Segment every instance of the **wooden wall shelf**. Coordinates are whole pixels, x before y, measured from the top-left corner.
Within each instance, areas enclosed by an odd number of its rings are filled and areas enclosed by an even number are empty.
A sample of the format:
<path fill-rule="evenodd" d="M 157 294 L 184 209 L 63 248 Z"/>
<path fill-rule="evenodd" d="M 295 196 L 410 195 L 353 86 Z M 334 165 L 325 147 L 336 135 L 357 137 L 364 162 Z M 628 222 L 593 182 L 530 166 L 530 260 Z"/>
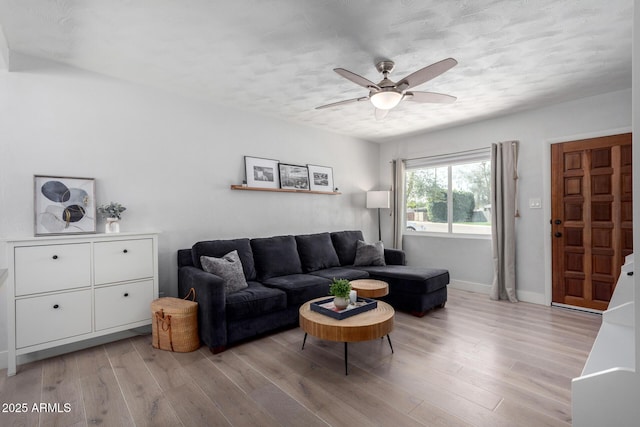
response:
<path fill-rule="evenodd" d="M 312 194 L 335 195 L 339 195 L 342 193 L 338 192 L 313 191 L 307 190 L 301 190 L 273 188 L 246 187 L 241 185 L 230 185 L 231 190 L 256 191 L 276 192 L 299 193 Z"/>

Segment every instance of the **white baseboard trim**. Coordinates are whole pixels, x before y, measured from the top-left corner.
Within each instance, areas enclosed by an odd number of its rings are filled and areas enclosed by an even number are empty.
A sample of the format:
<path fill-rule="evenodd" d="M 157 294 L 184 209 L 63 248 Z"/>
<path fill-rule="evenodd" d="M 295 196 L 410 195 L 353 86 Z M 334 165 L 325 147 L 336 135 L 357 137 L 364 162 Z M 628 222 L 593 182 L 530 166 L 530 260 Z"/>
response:
<path fill-rule="evenodd" d="M 537 292 L 524 291 L 520 291 L 516 290 L 517 297 L 520 301 L 525 302 L 541 305 L 550 306 L 546 301 L 545 294 L 535 293 Z"/>
<path fill-rule="evenodd" d="M 464 281 L 452 279 L 448 286 L 452 288 L 467 291 L 489 295 L 491 286 L 490 285 L 473 282 Z"/>
<path fill-rule="evenodd" d="M 452 279 L 449 285 L 449 287 L 456 289 L 490 295 L 491 285 L 473 282 L 464 281 Z M 519 301 L 542 305 L 546 305 L 545 295 L 533 292 L 517 290 L 516 293 Z"/>
<path fill-rule="evenodd" d="M 151 326 L 145 326 L 131 330 L 123 331 L 108 335 L 69 344 L 18 356 L 18 365 L 24 364 L 56 356 L 63 354 L 80 350 L 140 335 L 146 335 L 151 333 Z M 6 369 L 8 366 L 8 350 L 0 351 L 0 369 Z"/>

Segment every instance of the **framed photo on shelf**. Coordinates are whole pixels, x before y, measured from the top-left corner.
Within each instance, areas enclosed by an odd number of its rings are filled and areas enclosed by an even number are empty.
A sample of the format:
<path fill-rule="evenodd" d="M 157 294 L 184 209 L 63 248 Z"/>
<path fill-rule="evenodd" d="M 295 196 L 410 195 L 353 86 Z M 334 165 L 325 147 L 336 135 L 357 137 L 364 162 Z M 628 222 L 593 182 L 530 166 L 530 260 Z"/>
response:
<path fill-rule="evenodd" d="M 333 171 L 331 167 L 322 166 L 307 164 L 310 186 L 310 190 L 316 191 L 334 192 Z"/>
<path fill-rule="evenodd" d="M 303 190 L 309 190 L 309 178 L 307 166 L 284 164 L 280 162 L 279 166 L 280 184 L 280 188 L 284 189 Z"/>
<path fill-rule="evenodd" d="M 245 156 L 245 169 L 247 186 L 261 188 L 272 188 L 276 189 L 280 187 L 278 171 L 278 160 Z"/>
<path fill-rule="evenodd" d="M 81 178 L 34 175 L 34 232 L 35 236 L 71 234 L 81 234 L 96 233 L 95 179 L 91 178 Z"/>

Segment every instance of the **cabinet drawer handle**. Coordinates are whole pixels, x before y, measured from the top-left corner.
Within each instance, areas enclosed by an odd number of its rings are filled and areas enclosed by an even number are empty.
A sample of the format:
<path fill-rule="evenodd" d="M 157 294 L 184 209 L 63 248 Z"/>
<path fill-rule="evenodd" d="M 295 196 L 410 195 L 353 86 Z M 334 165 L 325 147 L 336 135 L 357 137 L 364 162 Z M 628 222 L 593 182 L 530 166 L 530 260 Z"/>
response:
<path fill-rule="evenodd" d="M 125 249 L 124 248 L 123 253 L 127 254 L 125 253 L 128 253 L 128 251 L 129 250 Z"/>
<path fill-rule="evenodd" d="M 58 306 L 60 305 L 57 304 L 53 305 L 54 310 L 55 309 L 58 309 L 60 307 Z"/>
<path fill-rule="evenodd" d="M 58 255 L 53 255 L 52 258 L 53 260 L 57 260 L 58 259 Z"/>
<path fill-rule="evenodd" d="M 128 291 L 127 293 L 124 293 L 124 297 L 128 297 L 129 295 Z"/>

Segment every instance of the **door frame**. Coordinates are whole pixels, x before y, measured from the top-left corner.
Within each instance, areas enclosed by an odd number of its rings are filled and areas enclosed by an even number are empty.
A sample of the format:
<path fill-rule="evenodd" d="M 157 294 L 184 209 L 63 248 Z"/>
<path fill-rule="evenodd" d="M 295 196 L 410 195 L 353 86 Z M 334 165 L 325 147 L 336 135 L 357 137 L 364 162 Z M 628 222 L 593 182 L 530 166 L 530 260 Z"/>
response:
<path fill-rule="evenodd" d="M 552 302 L 552 239 L 551 237 L 552 227 L 550 223 L 551 217 L 551 145 L 585 139 L 603 137 L 632 132 L 632 126 L 570 135 L 557 138 L 546 138 L 543 147 L 543 199 L 546 203 L 543 203 L 544 239 L 544 265 L 545 275 L 544 280 L 545 284 L 544 303 L 547 306 L 551 306 Z M 583 311 L 591 311 L 588 308 Z"/>

